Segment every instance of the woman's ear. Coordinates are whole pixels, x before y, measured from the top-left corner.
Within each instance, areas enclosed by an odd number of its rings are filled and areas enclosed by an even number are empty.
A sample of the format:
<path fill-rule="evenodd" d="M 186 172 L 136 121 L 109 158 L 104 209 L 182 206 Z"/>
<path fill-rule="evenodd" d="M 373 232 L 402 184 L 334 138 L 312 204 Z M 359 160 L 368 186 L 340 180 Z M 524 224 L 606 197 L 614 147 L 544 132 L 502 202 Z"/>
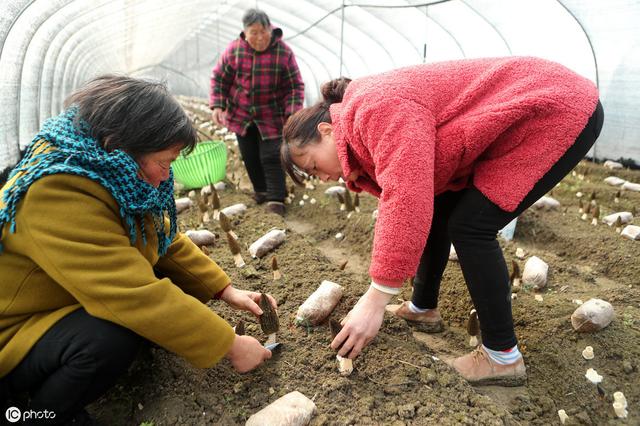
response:
<path fill-rule="evenodd" d="M 317 127 L 317 129 L 321 136 L 331 135 L 332 131 L 332 124 L 330 123 L 324 122 L 320 122 Z"/>

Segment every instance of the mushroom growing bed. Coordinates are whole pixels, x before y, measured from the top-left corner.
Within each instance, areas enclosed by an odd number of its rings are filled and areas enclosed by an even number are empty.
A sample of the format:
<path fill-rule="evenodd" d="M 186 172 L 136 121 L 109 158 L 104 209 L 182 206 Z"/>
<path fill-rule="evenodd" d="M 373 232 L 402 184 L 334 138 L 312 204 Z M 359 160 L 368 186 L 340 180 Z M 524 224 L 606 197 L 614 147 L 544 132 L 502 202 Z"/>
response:
<path fill-rule="evenodd" d="M 588 204 L 593 192 L 602 217 L 620 211 L 640 210 L 640 193 L 623 189 L 605 183 L 604 178 L 615 175 L 626 182 L 640 182 L 640 171 L 607 169 L 597 164 L 582 161 L 549 195 L 561 204 L 554 209 L 529 209 L 519 218 L 513 241 L 500 240 L 509 268 L 515 261 L 522 271 L 527 260 L 534 255 L 549 265 L 545 286 L 539 289 L 521 283 L 512 302 L 517 337 L 528 368 L 527 386 L 515 388 L 471 387 L 441 360 L 470 351 L 466 323 L 472 306 L 458 263 L 450 260 L 443 279 L 439 307 L 446 325 L 444 332 L 432 335 L 414 332 L 409 324 L 386 313 L 379 335 L 353 363 L 353 371 L 348 377 L 339 374 L 335 351 L 330 348 L 329 320 L 341 320 L 369 285 L 368 266 L 378 200 L 360 193 L 359 212 L 341 210 L 338 198 L 324 193 L 332 184 L 314 182 L 306 188 L 296 188 L 285 218 L 268 213 L 251 199 L 247 178 L 230 137 L 226 189 L 218 192 L 222 208 L 243 202 L 247 212 L 230 218 L 247 265 L 237 268 L 217 220 L 202 224 L 197 202 L 179 214 L 180 230 L 204 228 L 220 237 L 208 249 L 210 255 L 230 276 L 236 287 L 269 293 L 278 301 L 280 347 L 271 359 L 253 372 L 238 375 L 225 360 L 209 370 L 196 369 L 180 358 L 154 345 L 147 345 L 130 370 L 107 395 L 88 408 L 103 424 L 138 424 L 151 421 L 156 425 L 244 424 L 250 416 L 289 392 L 299 391 L 317 405 L 310 425 L 336 424 L 453 425 L 549 424 L 559 422 L 558 410 L 564 410 L 567 424 L 604 424 L 617 418 L 612 406 L 614 392 L 623 392 L 629 404 L 627 424 L 640 424 L 637 402 L 640 398 L 640 242 L 622 237 L 613 226 L 581 219 L 578 200 Z M 332 314 L 315 327 L 295 320 L 298 309 L 325 279 L 343 286 L 343 295 Z M 612 304 L 615 314 L 614 320 L 599 332 L 576 333 L 569 318 L 581 302 L 596 298 Z M 209 305 L 232 324 L 244 319 L 245 333 L 265 341 L 258 321 L 246 312 L 234 311 L 216 300 Z M 285 230 L 286 240 L 264 256 L 253 258 L 248 252 L 249 245 L 273 229 Z M 590 367 L 603 377 L 598 387 L 584 376 Z M 272 265 L 273 254 L 283 278 L 274 280 Z M 411 288 L 407 282 L 399 299 L 409 299 Z M 593 348 L 593 359 L 584 359 L 582 352 L 588 346 Z M 317 203 L 299 203 L 305 195 Z M 640 225 L 640 219 L 634 217 L 630 223 Z"/>

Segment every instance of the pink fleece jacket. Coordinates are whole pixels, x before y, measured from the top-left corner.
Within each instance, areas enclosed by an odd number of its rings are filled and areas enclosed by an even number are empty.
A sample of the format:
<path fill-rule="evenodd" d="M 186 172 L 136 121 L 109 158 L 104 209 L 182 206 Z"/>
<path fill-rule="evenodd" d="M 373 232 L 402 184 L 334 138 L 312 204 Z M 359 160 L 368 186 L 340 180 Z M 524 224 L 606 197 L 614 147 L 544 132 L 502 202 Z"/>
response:
<path fill-rule="evenodd" d="M 413 66 L 355 80 L 348 87 L 341 103 L 331 104 L 330 111 L 338 153 L 345 177 L 360 169 L 361 175 L 356 181 L 347 183 L 350 189 L 357 192 L 364 190 L 379 198 L 379 213 L 375 229 L 370 275 L 376 283 L 399 287 L 406 278 L 414 275 L 430 230 L 435 195 L 451 190 L 459 190 L 473 185 L 503 210 L 513 211 L 537 182 L 576 140 L 597 105 L 598 91 L 592 82 L 557 63 L 530 57 L 508 57 L 454 61 Z"/>

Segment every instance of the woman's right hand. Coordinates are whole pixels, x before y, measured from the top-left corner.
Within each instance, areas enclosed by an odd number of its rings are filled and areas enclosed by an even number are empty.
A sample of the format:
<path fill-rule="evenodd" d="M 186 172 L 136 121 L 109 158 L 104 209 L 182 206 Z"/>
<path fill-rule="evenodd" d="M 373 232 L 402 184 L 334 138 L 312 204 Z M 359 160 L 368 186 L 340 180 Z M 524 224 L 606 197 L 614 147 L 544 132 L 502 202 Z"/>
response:
<path fill-rule="evenodd" d="M 241 336 L 236 335 L 231 348 L 227 353 L 226 357 L 229 359 L 234 369 L 240 373 L 244 373 L 253 370 L 261 364 L 267 359 L 270 359 L 272 355 L 271 351 L 263 347 L 261 343 L 256 339 L 250 336 L 245 335 Z"/>
<path fill-rule="evenodd" d="M 224 126 L 226 127 L 226 113 L 220 108 L 214 108 L 212 112 L 212 119 L 215 125 Z"/>

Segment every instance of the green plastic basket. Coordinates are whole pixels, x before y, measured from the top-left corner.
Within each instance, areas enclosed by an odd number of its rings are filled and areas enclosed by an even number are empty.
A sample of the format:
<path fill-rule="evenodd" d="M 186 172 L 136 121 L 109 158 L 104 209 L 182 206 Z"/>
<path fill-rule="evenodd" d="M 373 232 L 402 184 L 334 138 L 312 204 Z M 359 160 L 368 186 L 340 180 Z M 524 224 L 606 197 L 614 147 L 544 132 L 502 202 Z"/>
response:
<path fill-rule="evenodd" d="M 227 155 L 226 146 L 223 141 L 204 141 L 197 144 L 193 152 L 185 157 L 182 153 L 172 164 L 175 180 L 181 184 L 187 189 L 200 188 L 209 184 L 213 184 L 224 179 L 226 174 L 226 167 Z"/>

